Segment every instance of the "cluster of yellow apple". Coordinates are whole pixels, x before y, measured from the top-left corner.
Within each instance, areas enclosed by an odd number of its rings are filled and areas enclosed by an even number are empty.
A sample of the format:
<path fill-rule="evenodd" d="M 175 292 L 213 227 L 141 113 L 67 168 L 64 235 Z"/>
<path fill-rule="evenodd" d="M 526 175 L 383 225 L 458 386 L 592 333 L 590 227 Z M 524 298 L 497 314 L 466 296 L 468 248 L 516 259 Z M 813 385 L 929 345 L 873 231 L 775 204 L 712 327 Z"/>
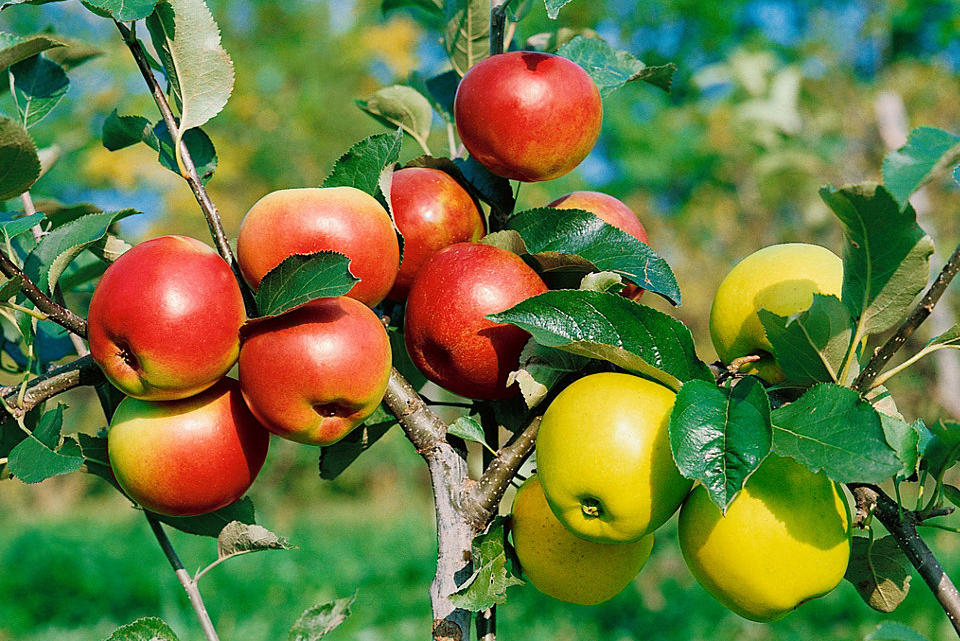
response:
<path fill-rule="evenodd" d="M 850 515 L 844 495 L 825 474 L 815 474 L 794 460 L 769 454 L 722 515 L 704 487 L 682 477 L 672 458 L 668 427 L 676 392 L 660 384 L 628 373 L 607 372 L 584 376 L 561 391 L 543 414 L 536 449 L 537 473 L 520 486 L 512 507 L 512 539 L 525 576 L 539 591 L 565 601 L 590 605 L 611 599 L 635 579 L 652 551 L 654 532 L 679 509 L 679 547 L 690 570 L 698 582 L 734 613 L 755 621 L 773 621 L 786 615 L 801 603 L 831 591 L 843 578 L 850 556 Z M 783 316 L 797 313 L 811 306 L 814 293 L 840 295 L 843 262 L 826 248 L 804 244 L 784 244 L 761 249 L 738 264 L 719 286 L 711 315 L 711 334 L 722 361 L 760 353 L 761 360 L 749 363 L 750 370 L 771 382 L 783 379 L 756 312 L 762 308 Z"/>

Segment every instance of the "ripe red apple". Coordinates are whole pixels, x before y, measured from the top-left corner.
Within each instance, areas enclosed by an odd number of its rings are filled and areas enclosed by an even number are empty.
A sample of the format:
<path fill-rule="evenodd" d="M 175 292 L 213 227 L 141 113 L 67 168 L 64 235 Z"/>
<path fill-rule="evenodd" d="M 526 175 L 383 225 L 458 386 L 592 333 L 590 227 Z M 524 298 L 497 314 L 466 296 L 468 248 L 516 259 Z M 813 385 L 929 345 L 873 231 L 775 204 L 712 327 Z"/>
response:
<path fill-rule="evenodd" d="M 471 156 L 495 174 L 511 179 L 526 181 L 540 181 L 555 178 L 571 171 L 589 154 L 599 137 L 603 112 L 601 93 L 589 74 L 574 62 L 556 55 L 527 51 L 514 51 L 488 57 L 469 69 L 462 78 L 455 96 L 454 111 L 456 126 L 462 142 Z"/>
<path fill-rule="evenodd" d="M 639 219 L 629 207 L 617 198 L 601 192 L 593 191 L 575 191 L 552 202 L 547 206 L 564 209 L 581 209 L 592 213 L 611 225 L 632 236 L 645 244 L 649 244 L 645 229 Z M 625 297 L 635 300 L 640 298 L 644 290 L 634 284 L 628 284 L 621 292 Z"/>
<path fill-rule="evenodd" d="M 354 299 L 342 296 L 317 299 L 282 315 L 252 323 L 245 334 L 239 357 L 239 374 L 244 398 L 253 413 L 271 432 L 290 440 L 313 445 L 329 445 L 344 437 L 371 414 L 382 400 L 392 367 L 392 357 L 389 338 L 379 317 L 369 308 Z"/>
<path fill-rule="evenodd" d="M 239 329 L 246 319 L 244 304 L 237 281 L 227 264 L 214 250 L 198 240 L 181 236 L 165 236 L 141 243 L 122 254 L 106 271 L 98 283 L 90 301 L 87 322 L 87 337 L 91 354 L 109 380 L 126 395 L 149 400 L 172 400 L 194 395 L 211 386 L 233 366 L 239 353 Z"/>
<path fill-rule="evenodd" d="M 426 260 L 440 249 L 453 243 L 479 240 L 485 230 L 483 217 L 476 204 L 466 190 L 446 172 L 431 168 L 410 167 L 394 172 L 391 190 L 391 204 L 395 223 L 403 238 L 403 253 L 398 276 L 387 298 L 403 301 L 407 296 L 415 275 Z"/>
<path fill-rule="evenodd" d="M 270 434 L 252 415 L 245 404 L 236 380 L 224 376 L 217 384 L 195 396 L 175 401 L 146 401 L 128 397 L 119 404 L 109 426 L 107 441 L 109 461 L 118 483 L 131 498 L 148 510 L 171 516 L 192 516 L 208 513 L 229 505 L 244 494 L 257 476 L 266 458 Z"/>
<path fill-rule="evenodd" d="M 506 398 L 517 392 L 516 386 L 506 387 L 507 375 L 517 368 L 520 354 L 530 335 L 514 325 L 496 323 L 484 317 L 507 309 L 531 296 L 545 292 L 547 288 L 536 272 L 518 256 L 505 249 L 480 243 L 457 243 L 441 250 L 426 262 L 415 279 L 407 300 L 404 323 L 404 340 L 412 360 L 427 378 L 448 390 L 469 398 L 482 399 Z"/>
<path fill-rule="evenodd" d="M 290 255 L 329 250 L 339 251 L 351 259 L 350 270 L 360 281 L 346 294 L 372 307 L 382 301 L 394 283 L 400 263 L 399 245 L 393 224 L 387 212 L 373 196 L 353 187 L 287 189 L 271 192 L 254 204 L 246 215 L 239 230 L 237 241 L 237 259 L 241 272 L 252 288 L 256 289 L 264 275 Z"/>

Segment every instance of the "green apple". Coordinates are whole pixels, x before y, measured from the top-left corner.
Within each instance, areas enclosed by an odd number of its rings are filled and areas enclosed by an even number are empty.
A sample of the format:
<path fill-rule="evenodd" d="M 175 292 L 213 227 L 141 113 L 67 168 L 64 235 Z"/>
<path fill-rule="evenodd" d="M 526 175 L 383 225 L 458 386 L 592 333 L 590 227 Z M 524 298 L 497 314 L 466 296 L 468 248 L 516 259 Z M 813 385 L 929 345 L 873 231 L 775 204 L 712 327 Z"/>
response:
<path fill-rule="evenodd" d="M 623 543 L 639 540 L 663 524 L 678 508 L 693 484 L 681 476 L 672 458 L 668 430 L 675 393 L 663 385 L 630 374 L 606 372 L 589 375 L 574 382 L 558 394 L 544 413 L 537 438 L 536 463 L 546 497 L 555 515 L 573 534 L 595 541 Z"/>
<path fill-rule="evenodd" d="M 679 516 L 679 543 L 686 563 L 700 584 L 730 610 L 748 619 L 765 622 L 780 619 L 802 603 L 830 592 L 844 577 L 851 551 L 849 507 L 833 482 L 822 473 L 814 474 L 796 461 L 771 454 L 753 474 L 722 516 L 703 486 L 698 486 L 685 501 Z"/>
<path fill-rule="evenodd" d="M 841 296 L 843 280 L 843 261 L 827 248 L 811 244 L 791 243 L 768 246 L 748 256 L 735 266 L 722 281 L 715 295 L 710 315 L 710 334 L 720 360 L 727 364 L 738 358 L 754 355 L 760 358 L 740 366 L 740 372 L 757 375 L 772 384 L 785 379 L 772 354 L 772 346 L 764 331 L 758 313 L 761 308 L 785 317 L 807 310 L 812 305 L 814 293 Z"/>
<path fill-rule="evenodd" d="M 538 477 L 534 474 L 519 489 L 512 504 L 511 517 L 512 540 L 525 577 L 541 592 L 558 600 L 587 605 L 601 603 L 614 597 L 633 581 L 646 562 L 652 549 L 654 535 L 650 534 L 633 543 L 604 543 L 587 540 L 574 535 L 555 517 L 546 500 Z"/>

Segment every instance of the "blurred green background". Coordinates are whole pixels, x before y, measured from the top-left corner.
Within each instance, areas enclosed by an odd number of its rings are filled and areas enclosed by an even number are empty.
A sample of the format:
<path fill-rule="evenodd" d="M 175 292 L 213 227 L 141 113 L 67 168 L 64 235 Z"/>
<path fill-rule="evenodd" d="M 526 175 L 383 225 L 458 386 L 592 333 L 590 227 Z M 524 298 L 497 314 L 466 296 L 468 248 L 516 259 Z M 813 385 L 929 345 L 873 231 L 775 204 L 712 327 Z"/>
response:
<path fill-rule="evenodd" d="M 538 206 L 574 189 L 599 188 L 626 201 L 646 224 L 652 246 L 672 264 L 684 295 L 683 306 L 670 311 L 693 329 L 701 359 L 715 359 L 705 324 L 713 292 L 730 265 L 765 244 L 803 240 L 839 249 L 839 229 L 816 193 L 820 186 L 878 179 L 888 144 L 881 121 L 902 107 L 907 128 L 924 125 L 956 131 L 960 116 L 960 5 L 954 0 L 658 0 L 573 0 L 552 23 L 536 0 L 514 35 L 518 41 L 561 27 L 588 29 L 650 64 L 678 64 L 671 95 L 639 83 L 620 89 L 605 100 L 604 131 L 596 150 L 575 173 L 547 183 L 521 186 L 520 207 Z M 312 605 L 357 593 L 353 616 L 330 639 L 423 639 L 430 625 L 428 594 L 436 545 L 429 482 L 422 462 L 399 432 L 391 433 L 334 483 L 318 479 L 316 450 L 275 440 L 263 474 L 251 491 L 261 523 L 297 546 L 293 551 L 260 553 L 232 560 L 206 575 L 200 586 L 222 639 L 282 639 L 300 612 Z M 319 184 L 338 156 L 357 140 L 385 130 L 352 103 L 419 70 L 428 76 L 445 70 L 435 26 L 418 10 L 380 11 L 380 3 L 366 0 L 208 0 L 236 67 L 236 89 L 224 112 L 204 127 L 218 148 L 218 170 L 208 187 L 232 239 L 247 208 L 270 190 Z M 98 479 L 75 474 L 30 487 L 16 481 L 0 482 L 0 641 L 97 640 L 139 616 L 160 615 L 186 640 L 201 636 L 184 596 L 138 512 Z M 41 146 L 57 144 L 62 158 L 34 189 L 34 197 L 144 211 L 120 224 L 131 242 L 167 232 L 206 237 L 206 227 L 188 188 L 143 146 L 108 153 L 98 142 L 100 127 L 111 110 L 155 118 L 155 108 L 113 26 L 72 1 L 37 6 L 14 6 L 0 14 L 0 30 L 24 34 L 50 29 L 97 44 L 105 55 L 70 72 L 72 87 L 64 104 L 32 131 Z M 931 639 L 948 638 L 952 629 L 919 578 L 906 602 L 892 615 L 877 614 L 862 604 L 849 583 L 773 625 L 752 624 L 728 613 L 694 583 L 678 554 L 673 521 L 659 534 L 653 557 L 636 582 L 608 604 L 590 607 L 559 603 L 526 586 L 513 589 L 499 613 L 500 639 L 610 640 L 659 639 L 862 639 L 882 621 L 903 621 Z M 945 253 L 960 240 L 957 185 L 945 181 L 928 187 L 921 222 Z M 926 362 L 890 383 L 906 415 L 932 422 L 948 416 L 932 391 L 938 372 Z M 94 432 L 104 421 L 91 394 L 82 390 L 69 394 L 66 432 Z M 216 558 L 215 541 L 173 533 L 174 542 L 191 571 Z M 958 538 L 944 531 L 930 539 L 950 571 L 960 577 Z M 430 147 L 445 151 L 446 135 L 438 121 Z M 421 153 L 408 139 L 401 154 L 404 161 Z M 9 113 L 9 93 L 0 108 Z"/>

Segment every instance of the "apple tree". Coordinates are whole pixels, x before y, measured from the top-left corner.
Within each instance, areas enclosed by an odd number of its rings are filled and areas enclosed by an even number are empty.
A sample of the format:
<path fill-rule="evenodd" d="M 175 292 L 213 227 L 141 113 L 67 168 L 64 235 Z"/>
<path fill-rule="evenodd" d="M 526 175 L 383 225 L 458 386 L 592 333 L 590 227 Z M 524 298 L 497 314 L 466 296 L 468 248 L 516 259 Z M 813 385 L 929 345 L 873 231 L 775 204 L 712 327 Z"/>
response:
<path fill-rule="evenodd" d="M 88 48 L 59 34 L 0 34 L 0 69 L 7 73 L 11 111 L 0 118 L 1 273 L 5 420 L 0 427 L 0 462 L 5 475 L 29 484 L 80 471 L 98 476 L 138 505 L 187 595 L 207 641 L 219 638 L 197 586 L 206 571 L 235 555 L 290 545 L 258 524 L 246 493 L 263 464 L 271 437 L 318 447 L 320 477 L 334 479 L 390 429 L 402 430 L 429 471 L 437 520 L 437 564 L 430 591 L 434 639 L 496 638 L 496 607 L 509 607 L 510 589 L 526 581 L 557 600 L 593 604 L 613 597 L 641 572 L 660 527 L 678 511 L 680 547 L 691 573 L 719 602 L 746 619 L 772 622 L 849 579 L 869 606 L 888 613 L 906 597 L 906 566 L 912 564 L 960 633 L 960 596 L 917 527 L 940 527 L 960 496 L 946 476 L 960 458 L 960 423 L 925 421 L 902 413 L 884 383 L 931 353 L 960 346 L 960 328 L 954 327 L 898 361 L 892 360 L 935 307 L 960 266 L 960 247 L 931 273 L 932 240 L 919 225 L 909 198 L 930 181 L 960 180 L 960 138 L 947 131 L 921 127 L 883 161 L 881 181 L 822 187 L 818 195 L 835 217 L 843 238 L 836 250 L 800 242 L 745 248 L 714 298 L 709 321 L 717 362 L 705 363 L 689 329 L 668 311 L 682 301 L 676 274 L 629 207 L 604 193 L 583 191 L 531 208 L 517 207 L 517 189 L 572 171 L 592 150 L 602 129 L 604 97 L 632 82 L 651 92 L 670 91 L 676 66 L 649 66 L 589 33 L 520 34 L 531 3 L 499 0 L 384 0 L 382 10 L 411 9 L 439 34 L 450 65 L 439 75 L 381 88 L 356 103 L 385 128 L 347 148 L 318 183 L 273 191 L 251 205 L 233 244 L 205 187 L 218 170 L 215 143 L 202 128 L 230 104 L 235 69 L 204 0 L 79 0 L 83 7 L 114 25 L 158 110 L 150 114 L 105 114 L 100 140 L 109 151 L 144 144 L 191 190 L 216 252 L 195 239 L 167 235 L 132 247 L 117 235 L 117 221 L 136 214 L 33 200 L 54 157 L 37 147 L 36 133 L 70 87 L 70 70 L 89 59 Z M 64 430 L 68 416 L 57 395 L 81 386 L 94 387 L 110 428 L 95 436 Z M 166 528 L 219 538 L 219 558 L 191 577 L 173 548 Z M 350 598 L 305 608 L 289 638 L 319 640 L 349 615 Z M 149 617 L 119 628 L 110 639 L 178 638 L 165 622 Z M 547 15 L 561 24 L 567 0 L 545 0 Z M 471 476 L 467 446 L 483 448 L 481 471 Z M 58 0 L 7 0 L 3 12 Z M 448 149 L 435 154 L 427 141 L 439 129 Z M 401 158 L 404 140 L 423 148 L 421 156 Z M 452 404 L 462 411 L 445 422 L 436 409 Z M 524 479 L 520 469 L 533 457 L 537 472 Z M 512 507 L 503 500 L 511 484 L 519 485 Z"/>

